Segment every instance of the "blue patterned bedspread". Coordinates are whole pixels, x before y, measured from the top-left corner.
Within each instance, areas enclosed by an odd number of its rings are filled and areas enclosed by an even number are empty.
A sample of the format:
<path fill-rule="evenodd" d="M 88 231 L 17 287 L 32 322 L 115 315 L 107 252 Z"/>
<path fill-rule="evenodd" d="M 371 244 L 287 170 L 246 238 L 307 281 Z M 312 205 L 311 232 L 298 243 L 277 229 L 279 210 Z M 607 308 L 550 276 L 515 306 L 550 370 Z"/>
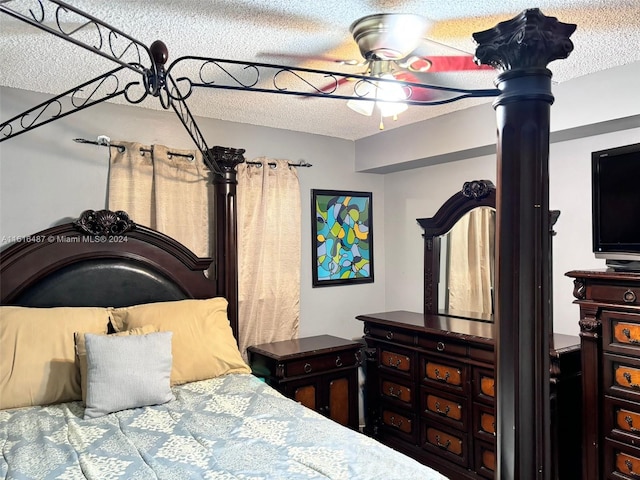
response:
<path fill-rule="evenodd" d="M 224 377 L 188 384 L 174 388 L 176 400 L 161 406 L 132 409 L 89 420 L 83 420 L 83 408 L 79 402 L 49 406 L 0 411 L 0 477 L 13 480 L 78 479 L 107 480 L 113 479 L 136 480 L 150 479 L 271 480 L 317 479 L 446 480 L 444 476 L 356 432 L 341 426 L 286 398 L 251 375 L 229 375 Z"/>

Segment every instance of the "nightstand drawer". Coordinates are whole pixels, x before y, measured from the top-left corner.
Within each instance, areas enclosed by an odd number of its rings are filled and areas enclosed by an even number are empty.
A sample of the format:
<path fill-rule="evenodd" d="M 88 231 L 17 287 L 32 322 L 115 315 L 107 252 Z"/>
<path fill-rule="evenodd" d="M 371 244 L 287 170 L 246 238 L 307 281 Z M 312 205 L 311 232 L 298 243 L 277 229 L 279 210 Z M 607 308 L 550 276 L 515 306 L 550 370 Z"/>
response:
<path fill-rule="evenodd" d="M 640 353 L 640 315 L 622 312 L 608 311 L 603 311 L 601 316 L 602 320 L 603 338 L 603 350 L 615 353 L 619 353 L 638 356 Z"/>
<path fill-rule="evenodd" d="M 606 438 L 605 441 L 605 466 L 603 478 L 611 478 L 627 480 L 637 480 L 640 476 L 640 450 L 620 442 Z"/>
<path fill-rule="evenodd" d="M 604 354 L 604 360 L 603 377 L 605 390 L 608 394 L 634 401 L 640 401 L 640 359 L 632 358 L 618 355 Z"/>
<path fill-rule="evenodd" d="M 340 368 L 353 366 L 358 363 L 357 355 L 348 351 L 307 358 L 299 360 L 284 362 L 285 377 L 291 377 L 320 373 L 333 370 Z"/>
<path fill-rule="evenodd" d="M 629 305 L 640 305 L 640 289 L 635 287 L 593 284 L 590 288 L 590 299 L 596 301 Z"/>
<path fill-rule="evenodd" d="M 640 445 L 640 405 L 609 396 L 605 396 L 604 407 L 604 421 L 605 435 L 624 441 Z"/>

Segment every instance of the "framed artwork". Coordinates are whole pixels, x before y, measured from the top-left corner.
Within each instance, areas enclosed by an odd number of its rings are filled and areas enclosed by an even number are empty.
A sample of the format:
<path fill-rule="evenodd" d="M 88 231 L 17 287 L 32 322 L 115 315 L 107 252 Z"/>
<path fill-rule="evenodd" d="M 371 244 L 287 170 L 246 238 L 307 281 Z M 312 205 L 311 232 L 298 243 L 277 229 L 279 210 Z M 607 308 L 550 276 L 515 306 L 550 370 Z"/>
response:
<path fill-rule="evenodd" d="M 374 282 L 373 258 L 372 199 L 371 192 L 324 190 L 313 189 L 311 193 L 312 231 L 313 287 L 365 283 Z"/>

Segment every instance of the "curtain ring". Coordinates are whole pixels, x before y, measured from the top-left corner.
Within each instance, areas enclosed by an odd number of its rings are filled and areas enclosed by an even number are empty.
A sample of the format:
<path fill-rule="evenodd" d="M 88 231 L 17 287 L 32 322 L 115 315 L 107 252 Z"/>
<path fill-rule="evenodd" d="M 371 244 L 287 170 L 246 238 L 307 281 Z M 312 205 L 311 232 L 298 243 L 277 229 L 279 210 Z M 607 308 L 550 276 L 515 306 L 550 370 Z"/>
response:
<path fill-rule="evenodd" d="M 121 145 L 120 145 L 116 147 L 119 153 L 124 153 L 126 149 L 125 146 Z"/>
<path fill-rule="evenodd" d="M 272 164 L 271 162 L 269 163 L 268 164 L 270 168 L 275 170 L 277 167 L 277 163 L 273 162 Z"/>

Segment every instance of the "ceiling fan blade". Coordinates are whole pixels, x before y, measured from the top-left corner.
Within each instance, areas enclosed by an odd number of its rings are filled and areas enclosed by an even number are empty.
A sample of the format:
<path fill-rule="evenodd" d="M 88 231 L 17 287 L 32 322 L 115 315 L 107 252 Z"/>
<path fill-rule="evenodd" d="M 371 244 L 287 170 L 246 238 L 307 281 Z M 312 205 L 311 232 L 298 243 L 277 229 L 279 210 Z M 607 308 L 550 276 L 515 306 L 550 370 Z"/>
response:
<path fill-rule="evenodd" d="M 353 66 L 360 66 L 364 65 L 364 62 L 356 59 L 342 59 L 326 55 L 313 55 L 291 54 L 271 52 L 259 52 L 255 55 L 258 57 L 264 57 L 286 59 L 300 61 L 321 61 Z"/>
<path fill-rule="evenodd" d="M 430 89 L 426 88 L 414 87 L 410 87 L 410 96 L 409 100 L 424 101 L 433 100 L 436 96 L 434 91 Z M 416 83 L 422 83 L 421 80 L 414 75 L 410 72 L 402 70 L 404 71 L 398 71 L 393 73 L 394 78 L 401 81 Z"/>
<path fill-rule="evenodd" d="M 415 72 L 427 72 L 432 73 L 457 71 L 480 70 L 493 70 L 492 67 L 485 65 L 477 65 L 474 61 L 474 57 L 469 55 L 447 55 L 443 56 L 428 56 L 424 57 L 414 56 L 408 58 L 401 66 Z"/>

